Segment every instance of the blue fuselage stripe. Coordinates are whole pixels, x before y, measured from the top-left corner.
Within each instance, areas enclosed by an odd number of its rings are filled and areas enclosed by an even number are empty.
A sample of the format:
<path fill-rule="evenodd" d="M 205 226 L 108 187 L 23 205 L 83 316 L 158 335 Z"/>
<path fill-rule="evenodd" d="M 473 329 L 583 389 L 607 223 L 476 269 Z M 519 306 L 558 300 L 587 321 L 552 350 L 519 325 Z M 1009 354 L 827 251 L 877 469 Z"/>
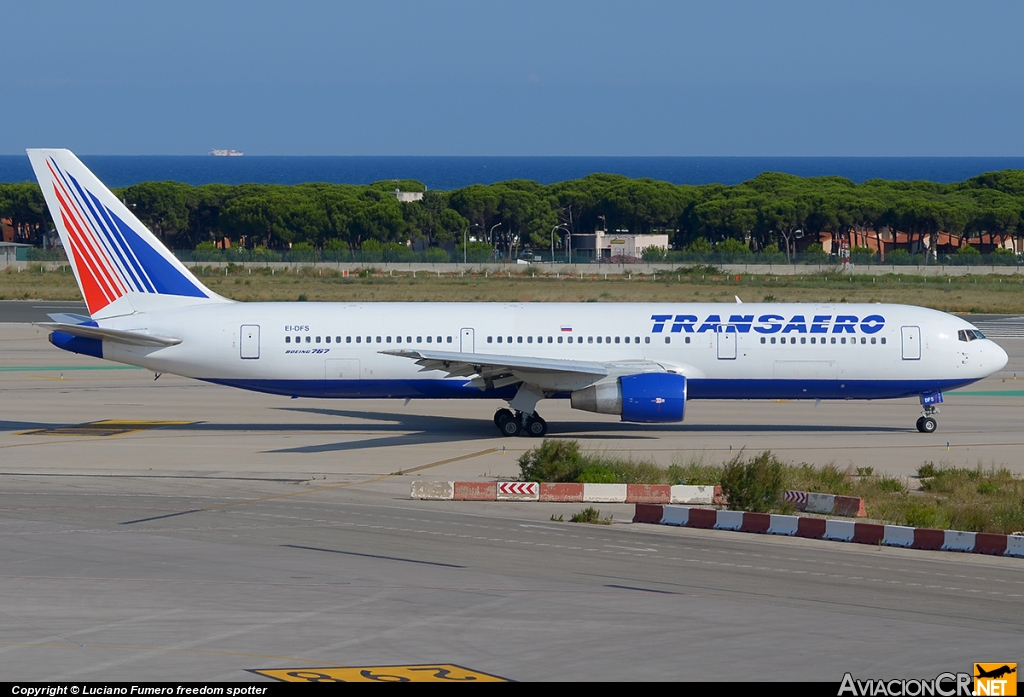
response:
<path fill-rule="evenodd" d="M 855 399 L 862 400 L 899 398 L 952 390 L 975 382 L 975 380 L 798 380 L 776 379 L 721 379 L 695 378 L 688 380 L 688 399 Z M 300 397 L 335 398 L 463 399 L 467 398 L 512 399 L 518 387 L 512 386 L 494 390 L 481 390 L 459 380 L 291 380 L 223 379 L 206 378 L 207 382 L 260 392 Z M 552 395 L 555 398 L 567 398 L 569 393 Z"/>

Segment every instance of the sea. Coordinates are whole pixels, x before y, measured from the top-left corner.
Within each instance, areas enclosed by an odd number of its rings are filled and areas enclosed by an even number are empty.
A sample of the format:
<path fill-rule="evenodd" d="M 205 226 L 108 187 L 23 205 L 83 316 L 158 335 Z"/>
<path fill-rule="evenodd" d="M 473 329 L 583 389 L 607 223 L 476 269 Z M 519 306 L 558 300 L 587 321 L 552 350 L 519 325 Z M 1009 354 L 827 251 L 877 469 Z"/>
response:
<path fill-rule="evenodd" d="M 116 156 L 94 155 L 80 158 L 109 187 L 122 187 L 146 181 L 172 180 L 195 185 L 210 183 L 239 184 L 243 183 L 292 184 L 311 182 L 362 184 L 394 179 L 416 179 L 431 189 L 451 190 L 474 184 L 486 184 L 514 179 L 526 179 L 548 184 L 579 178 L 594 173 L 612 173 L 634 178 L 644 177 L 680 185 L 738 184 L 765 172 L 783 172 L 804 177 L 838 175 L 859 183 L 875 178 L 894 180 L 925 180 L 943 183 L 958 182 L 989 171 L 1024 168 L 1024 157 L 660 157 L 371 156 Z M 0 183 L 35 180 L 26 156 L 0 156 Z"/>

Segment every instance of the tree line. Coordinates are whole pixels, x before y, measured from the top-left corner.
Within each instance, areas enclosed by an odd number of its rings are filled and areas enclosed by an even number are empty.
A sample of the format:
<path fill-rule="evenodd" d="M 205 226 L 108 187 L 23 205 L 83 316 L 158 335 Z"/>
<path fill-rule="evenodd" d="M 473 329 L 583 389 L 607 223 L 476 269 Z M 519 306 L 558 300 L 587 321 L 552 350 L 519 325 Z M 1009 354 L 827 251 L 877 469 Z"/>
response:
<path fill-rule="evenodd" d="M 487 185 L 477 184 L 451 191 L 426 191 L 420 201 L 399 202 L 393 191 L 424 191 L 425 187 L 415 180 L 387 180 L 368 185 L 311 183 L 296 185 L 190 185 L 172 181 L 143 183 L 114 190 L 132 211 L 172 249 L 205 248 L 226 238 L 249 249 L 357 250 L 385 246 L 430 248 L 455 244 L 459 250 L 464 238 L 510 254 L 521 248 L 564 248 L 566 235 L 604 230 L 668 234 L 673 249 L 701 251 L 719 246 L 790 255 L 797 251 L 797 240 L 826 231 L 836 233 L 890 229 L 905 232 L 921 249 L 934 252 L 940 231 L 962 240 L 984 233 L 999 242 L 1024 238 L 1024 170 L 1002 170 L 951 184 L 873 179 L 861 184 L 836 176 L 807 178 L 767 172 L 741 184 L 689 186 L 602 173 L 550 185 L 518 179 Z M 11 220 L 19 240 L 39 244 L 43 233 L 53 227 L 37 183 L 0 184 L 0 218 Z"/>

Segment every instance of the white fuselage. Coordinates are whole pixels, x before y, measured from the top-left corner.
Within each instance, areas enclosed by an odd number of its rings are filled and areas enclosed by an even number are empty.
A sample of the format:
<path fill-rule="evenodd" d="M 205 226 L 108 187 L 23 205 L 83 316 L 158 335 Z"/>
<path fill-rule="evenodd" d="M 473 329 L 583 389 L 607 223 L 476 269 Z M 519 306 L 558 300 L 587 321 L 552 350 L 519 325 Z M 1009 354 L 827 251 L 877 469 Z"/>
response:
<path fill-rule="evenodd" d="M 878 399 L 940 392 L 977 381 L 1003 368 L 1007 354 L 992 341 L 974 337 L 972 325 L 952 315 L 918 307 L 872 304 L 552 303 L 218 303 L 116 317 L 99 322 L 104 327 L 181 338 L 176 346 L 145 347 L 103 342 L 102 357 L 145 368 L 255 390 L 297 396 L 342 397 L 508 397 L 515 389 L 481 390 L 468 385 L 468 377 L 447 377 L 440 371 L 423 372 L 413 360 L 381 351 L 407 349 L 599 362 L 648 361 L 688 377 L 689 398 L 783 398 Z"/>

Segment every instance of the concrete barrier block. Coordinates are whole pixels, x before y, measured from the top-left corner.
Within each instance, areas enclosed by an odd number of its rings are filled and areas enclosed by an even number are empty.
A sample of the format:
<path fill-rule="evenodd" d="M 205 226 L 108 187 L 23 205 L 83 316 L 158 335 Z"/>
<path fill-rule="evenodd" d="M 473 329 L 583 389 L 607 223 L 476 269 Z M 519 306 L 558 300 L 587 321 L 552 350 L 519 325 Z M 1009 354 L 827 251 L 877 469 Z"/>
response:
<path fill-rule="evenodd" d="M 766 534 L 770 526 L 771 520 L 770 514 L 748 512 L 744 512 L 741 527 L 741 531 L 751 533 Z"/>
<path fill-rule="evenodd" d="M 807 498 L 807 503 L 804 509 L 806 512 L 810 512 L 822 514 L 832 514 L 835 506 L 835 496 L 830 494 L 808 493 Z"/>
<path fill-rule="evenodd" d="M 976 533 L 975 546 L 973 551 L 976 553 L 1000 556 L 1004 555 L 1007 547 L 1007 535 L 1003 534 L 985 533 Z"/>
<path fill-rule="evenodd" d="M 454 493 L 454 481 L 413 481 L 411 489 L 411 498 L 415 499 L 436 500 L 452 500 Z"/>
<path fill-rule="evenodd" d="M 641 503 L 637 503 L 635 507 L 635 513 L 632 522 L 637 523 L 646 523 L 657 524 L 662 523 L 664 506 L 660 504 Z"/>
<path fill-rule="evenodd" d="M 847 521 L 827 519 L 823 539 L 829 540 L 849 542 L 853 540 L 856 532 L 856 523 L 852 521 Z"/>
<path fill-rule="evenodd" d="M 885 525 L 882 544 L 886 546 L 907 547 L 912 547 L 914 543 L 915 533 L 915 529 L 911 527 L 891 525 Z"/>
<path fill-rule="evenodd" d="M 692 527 L 706 529 L 714 529 L 718 520 L 718 511 L 713 509 L 689 508 L 689 514 L 688 527 Z"/>
<path fill-rule="evenodd" d="M 626 502 L 627 484 L 599 484 L 583 483 L 583 498 L 584 502 Z"/>
<path fill-rule="evenodd" d="M 663 507 L 662 520 L 662 524 L 677 526 L 688 526 L 691 509 L 689 507 L 669 505 Z"/>
<path fill-rule="evenodd" d="M 944 531 L 944 540 L 941 549 L 949 551 L 974 552 L 976 533 L 950 530 Z"/>
<path fill-rule="evenodd" d="M 855 527 L 853 542 L 863 544 L 877 545 L 881 543 L 884 537 L 885 526 L 880 524 L 859 523 L 854 523 Z"/>
<path fill-rule="evenodd" d="M 826 523 L 825 519 L 803 517 L 798 518 L 798 528 L 795 536 L 813 539 L 822 539 L 825 533 L 826 527 Z"/>
<path fill-rule="evenodd" d="M 711 486 L 681 485 L 675 485 L 670 487 L 670 496 L 671 503 L 690 504 L 711 504 L 715 503 L 715 487 Z"/>
<path fill-rule="evenodd" d="M 864 499 L 859 497 L 841 496 L 835 496 L 833 514 L 848 517 L 866 517 L 866 511 Z"/>
<path fill-rule="evenodd" d="M 738 531 L 743 527 L 744 511 L 739 511 L 718 510 L 717 513 L 717 520 L 713 529 Z"/>
<path fill-rule="evenodd" d="M 1007 535 L 1007 544 L 1004 556 L 1024 557 L 1024 535 Z"/>
<path fill-rule="evenodd" d="M 573 483 L 541 483 L 539 497 L 539 501 L 560 502 L 583 502 L 583 484 Z"/>
<path fill-rule="evenodd" d="M 489 501 L 496 501 L 496 482 L 457 482 L 454 482 L 454 500 L 461 500 L 468 501 L 472 500 Z"/>
<path fill-rule="evenodd" d="M 914 528 L 914 539 L 913 548 L 917 549 L 934 550 L 940 550 L 945 542 L 945 531 L 933 529 Z"/>
<path fill-rule="evenodd" d="M 666 504 L 671 501 L 670 485 L 655 485 L 627 484 L 626 502 L 635 503 L 659 503 Z"/>
<path fill-rule="evenodd" d="M 797 533 L 799 521 L 799 517 L 790 515 L 771 514 L 769 527 L 767 531 L 769 534 L 793 536 Z"/>

